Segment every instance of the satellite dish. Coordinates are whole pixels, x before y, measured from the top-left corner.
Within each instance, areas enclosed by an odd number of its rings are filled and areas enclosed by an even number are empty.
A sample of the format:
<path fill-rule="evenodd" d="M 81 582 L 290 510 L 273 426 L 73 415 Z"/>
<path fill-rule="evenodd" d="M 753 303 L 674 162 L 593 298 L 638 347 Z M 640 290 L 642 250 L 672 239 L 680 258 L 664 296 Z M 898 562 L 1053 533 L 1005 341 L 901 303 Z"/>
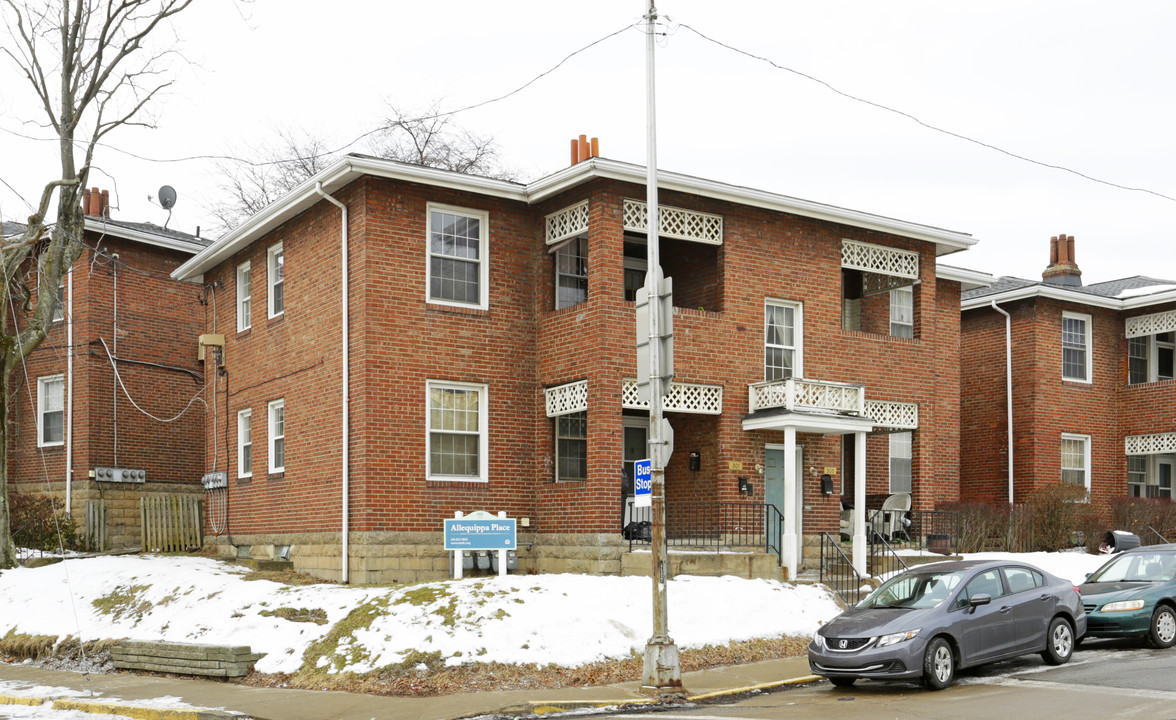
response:
<path fill-rule="evenodd" d="M 160 206 L 164 209 L 170 210 L 175 204 L 177 197 L 176 191 L 170 186 L 164 185 L 158 190 L 158 195 Z"/>

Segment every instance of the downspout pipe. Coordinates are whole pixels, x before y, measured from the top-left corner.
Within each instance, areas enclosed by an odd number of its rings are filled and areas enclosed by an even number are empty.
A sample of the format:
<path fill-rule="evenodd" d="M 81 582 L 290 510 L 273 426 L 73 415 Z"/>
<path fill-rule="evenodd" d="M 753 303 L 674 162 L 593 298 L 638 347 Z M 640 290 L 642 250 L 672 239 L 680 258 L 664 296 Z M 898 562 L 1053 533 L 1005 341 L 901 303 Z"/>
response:
<path fill-rule="evenodd" d="M 1011 349 L 1012 345 L 1011 330 L 1011 314 L 998 306 L 994 299 L 991 303 L 991 307 L 1005 317 L 1006 331 L 1006 394 L 1007 416 L 1008 500 L 1011 506 L 1014 502 L 1014 457 L 1013 408 L 1012 356 Z"/>
<path fill-rule="evenodd" d="M 65 431 L 66 458 L 65 463 L 65 511 L 67 515 L 72 514 L 73 441 L 73 421 L 74 367 L 74 326 L 73 303 L 74 290 L 73 279 L 73 267 L 67 271 L 68 282 L 66 303 L 67 363 Z"/>
<path fill-rule="evenodd" d="M 341 213 L 341 314 L 342 397 L 341 446 L 342 461 L 341 476 L 342 480 L 341 557 L 341 583 L 349 583 L 349 391 L 349 272 L 348 248 L 349 242 L 348 211 L 346 206 L 323 190 L 321 182 L 316 182 L 316 191 L 320 196 L 340 209 Z"/>

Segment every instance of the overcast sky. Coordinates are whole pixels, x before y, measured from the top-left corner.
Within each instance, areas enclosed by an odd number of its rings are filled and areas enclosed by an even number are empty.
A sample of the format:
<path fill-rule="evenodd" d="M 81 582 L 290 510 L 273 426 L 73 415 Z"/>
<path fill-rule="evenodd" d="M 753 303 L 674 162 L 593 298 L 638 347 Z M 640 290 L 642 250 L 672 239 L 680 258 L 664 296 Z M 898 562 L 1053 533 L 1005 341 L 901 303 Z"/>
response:
<path fill-rule="evenodd" d="M 1087 283 L 1140 274 L 1176 279 L 1176 255 L 1170 252 L 1176 201 L 1102 185 L 927 129 L 912 120 L 838 95 L 823 85 L 704 40 L 692 30 L 925 122 L 1023 156 L 1112 182 L 1175 197 L 1172 73 L 1176 66 L 1176 2 L 992 1 L 981 3 L 833 1 L 662 0 L 657 9 L 669 18 L 657 52 L 659 167 L 668 170 L 972 234 L 980 244 L 943 262 L 1002 275 L 1038 278 L 1048 259 L 1048 238 L 1063 232 L 1077 237 L 1077 259 Z M 175 31 L 185 58 L 169 95 L 155 106 L 156 130 L 126 129 L 108 137 L 111 145 L 151 158 L 247 152 L 283 128 L 304 129 L 341 146 L 379 123 L 386 102 L 421 109 L 436 101 L 453 110 L 504 95 L 551 69 L 568 54 L 641 20 L 642 0 L 582 2 L 453 0 L 443 3 L 287 0 L 203 0 L 178 18 Z M 503 160 L 528 181 L 566 166 L 569 139 L 582 133 L 600 138 L 602 156 L 634 163 L 645 163 L 644 35 L 634 28 L 598 43 L 511 97 L 455 116 L 455 123 L 497 139 Z M 168 163 L 140 161 L 105 148 L 98 156 L 91 183 L 114 191 L 117 218 L 163 223 L 168 215 L 146 199 L 167 183 L 179 192 L 170 227 L 190 231 L 213 224 L 207 208 L 216 198 L 216 167 L 208 160 Z M 34 202 L 54 162 L 52 145 L 0 133 L 0 177 Z M 0 70 L 0 128 L 40 136 L 23 82 L 7 66 Z M 0 214 L 12 220 L 28 213 L 17 194 L 0 185 Z"/>

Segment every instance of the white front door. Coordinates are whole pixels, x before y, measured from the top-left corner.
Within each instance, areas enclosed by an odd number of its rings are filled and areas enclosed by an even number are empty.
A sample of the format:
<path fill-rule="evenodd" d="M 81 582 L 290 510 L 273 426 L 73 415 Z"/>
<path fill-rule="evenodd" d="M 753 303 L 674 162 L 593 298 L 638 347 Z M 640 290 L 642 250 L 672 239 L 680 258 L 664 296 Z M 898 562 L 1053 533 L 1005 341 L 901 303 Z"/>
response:
<path fill-rule="evenodd" d="M 782 445 L 769 444 L 765 446 L 765 462 L 763 495 L 765 504 L 775 506 L 782 516 L 789 519 L 789 513 L 793 514 L 792 522 L 785 522 L 795 529 L 794 548 L 795 558 L 802 559 L 803 537 L 803 485 L 802 481 L 803 457 L 803 446 L 796 446 L 793 464 L 796 481 L 792 499 L 790 499 L 786 490 L 786 451 Z M 769 527 L 769 539 L 774 540 L 775 529 Z"/>

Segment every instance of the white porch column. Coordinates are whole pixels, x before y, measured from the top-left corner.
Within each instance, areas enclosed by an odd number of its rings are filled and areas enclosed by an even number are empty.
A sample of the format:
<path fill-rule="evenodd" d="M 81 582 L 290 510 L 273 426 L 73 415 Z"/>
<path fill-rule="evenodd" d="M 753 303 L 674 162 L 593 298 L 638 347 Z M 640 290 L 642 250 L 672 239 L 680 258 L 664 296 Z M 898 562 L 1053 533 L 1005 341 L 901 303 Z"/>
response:
<path fill-rule="evenodd" d="M 799 508 L 796 507 L 797 485 L 795 453 L 796 453 L 796 427 L 789 426 L 784 429 L 784 502 L 785 510 L 783 520 L 784 524 L 781 542 L 784 566 L 787 570 L 788 581 L 795 581 L 798 571 L 797 543 L 798 538 L 797 515 Z"/>
<path fill-rule="evenodd" d="M 854 432 L 855 438 L 855 489 L 852 552 L 853 565 L 859 574 L 866 576 L 866 465 L 866 432 Z"/>

